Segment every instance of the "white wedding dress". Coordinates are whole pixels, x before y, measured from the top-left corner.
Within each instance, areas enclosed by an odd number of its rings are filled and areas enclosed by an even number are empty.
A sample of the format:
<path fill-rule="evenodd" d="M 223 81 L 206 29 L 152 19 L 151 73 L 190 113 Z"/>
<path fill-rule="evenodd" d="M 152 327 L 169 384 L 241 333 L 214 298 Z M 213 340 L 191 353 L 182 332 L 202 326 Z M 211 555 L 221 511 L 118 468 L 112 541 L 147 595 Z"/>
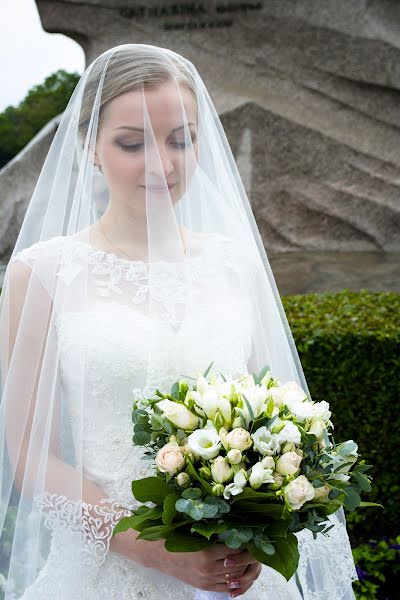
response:
<path fill-rule="evenodd" d="M 191 300 L 197 318 L 181 322 L 176 304 L 185 292 L 179 286 L 179 267 L 165 262 L 165 271 L 159 282 L 159 300 L 165 310 L 162 328 L 165 353 L 147 390 L 142 376 L 151 323 L 140 308 L 147 294 L 146 262 L 126 260 L 91 246 L 78 236 L 60 237 L 38 243 L 12 257 L 32 266 L 38 254 L 48 253 L 51 261 L 63 247 L 63 266 L 58 275 L 63 284 L 70 285 L 83 269 L 81 261 L 89 258 L 90 286 L 93 302 L 86 312 L 68 312 L 57 315 L 56 326 L 60 357 L 63 404 L 71 413 L 73 439 L 73 423 L 80 421 L 81 415 L 74 415 L 73 403 L 75 379 L 83 360 L 86 366 L 89 385 L 84 407 L 82 466 L 86 477 L 95 481 L 106 493 L 108 500 L 103 507 L 96 507 L 102 521 L 107 520 L 111 529 L 124 512 L 114 510 L 117 505 L 132 507 L 136 505 L 131 493 L 131 481 L 153 473 L 150 463 L 139 459 L 143 450 L 132 445 L 131 396 L 151 395 L 156 387 L 168 388 L 183 375 L 189 375 L 215 361 L 214 366 L 227 375 L 244 372 L 251 351 L 249 306 L 243 289 L 237 285 L 233 244 L 226 238 L 214 235 L 201 243 L 201 251 L 194 243 L 189 260 L 200 294 Z M 173 577 L 145 567 L 109 549 L 109 535 L 99 535 L 91 506 L 87 526 L 83 530 L 76 517 L 83 510 L 65 497 L 45 495 L 35 501 L 43 507 L 47 525 L 52 531 L 51 548 L 36 579 L 20 598 L 25 600 L 187 600 L 196 596 L 195 588 Z M 352 599 L 351 579 L 357 579 L 345 526 L 332 517 L 337 524 L 329 537 L 320 536 L 316 542 L 308 530 L 299 534 L 300 563 L 297 573 L 289 582 L 265 565 L 258 579 L 243 597 L 247 600 L 327 600 Z M 209 247 L 215 264 L 216 248 L 220 250 L 219 268 L 230 269 L 235 292 L 219 289 L 218 294 L 202 292 L 215 289 L 217 269 L 206 260 Z M 309 583 L 311 572 L 319 584 L 317 594 Z M 324 561 L 323 571 L 317 569 L 318 561 Z M 295 581 L 301 584 L 301 594 Z"/>

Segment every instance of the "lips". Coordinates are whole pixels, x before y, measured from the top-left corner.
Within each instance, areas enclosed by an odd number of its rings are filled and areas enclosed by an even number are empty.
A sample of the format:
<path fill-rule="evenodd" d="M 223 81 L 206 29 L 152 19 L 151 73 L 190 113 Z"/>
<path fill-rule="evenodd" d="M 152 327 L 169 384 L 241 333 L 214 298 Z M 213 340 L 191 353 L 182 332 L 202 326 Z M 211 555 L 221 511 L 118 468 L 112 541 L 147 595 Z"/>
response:
<path fill-rule="evenodd" d="M 175 184 L 174 182 L 173 184 L 169 184 L 168 187 L 164 186 L 141 186 L 150 191 L 159 192 L 165 192 L 171 189 Z"/>

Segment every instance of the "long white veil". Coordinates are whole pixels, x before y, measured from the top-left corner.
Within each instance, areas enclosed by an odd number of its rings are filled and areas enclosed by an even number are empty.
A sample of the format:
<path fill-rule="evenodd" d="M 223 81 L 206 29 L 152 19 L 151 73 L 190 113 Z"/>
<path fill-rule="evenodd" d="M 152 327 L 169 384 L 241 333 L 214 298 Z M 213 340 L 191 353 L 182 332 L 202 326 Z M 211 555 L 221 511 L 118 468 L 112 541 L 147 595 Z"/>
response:
<path fill-rule="evenodd" d="M 85 314 L 97 305 L 128 307 L 149 324 L 147 346 L 143 350 L 140 393 L 146 395 L 173 382 L 196 363 L 202 373 L 213 359 L 217 370 L 230 364 L 258 371 L 267 364 L 280 381 L 295 380 L 309 393 L 299 358 L 255 220 L 223 128 L 203 81 L 192 63 L 170 50 L 142 44 L 130 44 L 114 47 L 97 58 L 84 72 L 66 108 L 37 183 L 6 273 L 1 298 L 0 327 L 1 370 L 0 445 L 0 539 L 9 544 L 9 569 L 4 599 L 19 598 L 34 582 L 52 550 L 59 531 L 66 530 L 74 534 L 74 560 L 88 570 L 100 568 L 107 555 L 112 526 L 128 502 L 127 498 L 101 486 L 87 466 L 86 400 L 94 386 L 89 355 L 79 339 L 60 346 L 67 316 Z M 297 579 L 305 599 L 352 599 L 351 582 L 355 576 L 342 510 L 332 518 L 335 526 L 324 541 L 300 540 L 301 559 Z M 231 337 L 221 337 L 218 348 L 210 345 L 208 358 L 201 351 L 211 330 L 217 335 L 227 317 L 221 306 L 221 299 L 231 308 L 237 306 L 237 319 L 229 325 Z M 203 318 L 202 339 L 185 336 L 166 354 L 167 332 L 179 330 Z M 199 291 L 199 268 L 207 270 L 214 292 L 205 299 Z M 119 208 L 120 222 L 107 220 L 109 201 Z M 97 252 L 109 255 L 102 271 L 96 262 Z M 130 260 L 132 269 L 122 272 L 120 259 Z M 101 217 L 109 226 L 103 237 L 98 224 Z M 128 322 L 124 334 L 134 339 L 135 331 Z M 73 366 L 67 377 L 64 360 Z"/>

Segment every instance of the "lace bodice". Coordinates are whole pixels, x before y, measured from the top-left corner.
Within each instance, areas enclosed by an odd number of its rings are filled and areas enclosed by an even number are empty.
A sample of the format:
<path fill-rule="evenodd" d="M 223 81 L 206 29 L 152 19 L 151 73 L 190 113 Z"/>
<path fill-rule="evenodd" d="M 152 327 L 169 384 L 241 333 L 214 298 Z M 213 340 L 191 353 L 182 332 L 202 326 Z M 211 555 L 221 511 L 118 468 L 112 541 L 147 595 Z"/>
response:
<path fill-rule="evenodd" d="M 141 261 L 129 261 L 95 248 L 78 239 L 56 238 L 47 242 L 40 242 L 12 257 L 31 265 L 45 249 L 52 260 L 62 252 L 63 259 L 56 273 L 60 285 L 67 289 L 84 276 L 87 281 L 87 305 L 75 310 L 58 310 L 54 323 L 60 362 L 60 394 L 71 423 L 70 458 L 88 479 L 95 481 L 105 493 L 104 505 L 94 506 L 70 502 L 66 497 L 45 494 L 36 500 L 53 535 L 49 558 L 37 581 L 34 594 L 24 596 L 24 600 L 46 596 L 44 591 L 51 583 L 52 573 L 59 572 L 58 586 L 68 575 L 67 562 L 74 573 L 74 585 L 81 590 L 59 598 L 137 598 L 156 600 L 160 595 L 181 600 L 193 594 L 193 588 L 171 577 L 138 565 L 134 569 L 131 561 L 109 550 L 112 527 L 125 512 L 120 508 L 137 506 L 131 492 L 131 481 L 153 473 L 153 466 L 141 459 L 144 449 L 132 445 L 132 399 L 151 395 L 156 388 L 168 390 L 173 383 L 183 376 L 202 371 L 214 360 L 214 367 L 227 375 L 235 376 L 246 370 L 251 351 L 251 304 L 235 269 L 234 247 L 231 240 L 213 235 L 182 265 L 163 263 L 153 274 L 149 284 L 149 266 Z M 311 558 L 320 558 L 322 551 L 327 561 L 339 561 L 338 577 L 348 583 L 354 569 L 345 528 L 337 525 L 329 541 L 321 540 L 317 547 L 311 536 L 299 535 L 302 558 L 299 569 L 299 577 L 304 588 L 303 598 L 317 600 L 313 590 L 307 586 Z M 297 598 L 293 581 L 290 590 L 283 578 L 264 566 L 263 573 L 245 597 L 250 599 Z M 147 359 L 155 329 L 159 338 L 156 368 L 149 369 Z M 146 313 L 150 286 L 157 308 L 155 322 Z M 340 600 L 331 593 L 336 586 L 332 581 L 319 599 Z M 84 541 L 82 553 L 68 555 L 68 548 L 77 547 L 76 540 Z M 230 273 L 225 287 L 219 287 L 221 268 Z M 83 409 L 80 396 L 82 392 L 82 372 L 85 378 Z M 189 292 L 185 287 L 189 266 L 191 284 Z M 44 273 L 42 283 L 45 289 L 49 284 Z M 183 306 L 190 306 L 189 312 L 181 310 Z"/>

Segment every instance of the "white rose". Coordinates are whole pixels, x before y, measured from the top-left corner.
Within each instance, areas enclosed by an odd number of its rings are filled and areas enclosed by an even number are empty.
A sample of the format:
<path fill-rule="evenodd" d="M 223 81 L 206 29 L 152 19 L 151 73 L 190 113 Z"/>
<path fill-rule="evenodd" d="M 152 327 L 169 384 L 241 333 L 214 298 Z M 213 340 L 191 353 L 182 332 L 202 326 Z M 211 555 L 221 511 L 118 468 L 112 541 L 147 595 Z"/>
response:
<path fill-rule="evenodd" d="M 319 441 L 323 439 L 323 432 L 326 431 L 326 425 L 324 421 L 320 419 L 314 419 L 311 421 L 311 425 L 309 429 L 308 433 L 311 433 L 315 435 L 317 439 L 317 441 Z"/>
<path fill-rule="evenodd" d="M 189 430 L 193 430 L 197 428 L 199 424 L 199 418 L 186 408 L 187 407 L 182 404 L 165 399 L 158 402 L 157 405 L 162 411 L 165 416 L 178 428 Z"/>
<path fill-rule="evenodd" d="M 257 489 L 264 483 L 274 483 L 274 479 L 272 473 L 272 469 L 265 469 L 261 462 L 257 462 L 259 463 L 254 464 L 251 470 L 250 478 L 249 479 L 250 485 L 253 489 Z"/>
<path fill-rule="evenodd" d="M 301 475 L 296 478 L 290 481 L 287 485 L 283 487 L 284 494 L 287 501 L 293 509 L 293 510 L 297 510 L 301 508 L 305 502 L 313 499 L 315 494 L 314 488 L 304 475 Z"/>
<path fill-rule="evenodd" d="M 185 464 L 185 458 L 182 453 L 180 447 L 175 444 L 167 443 L 159 450 L 155 458 L 156 464 L 160 472 L 167 473 L 171 475 L 175 475 L 178 470 L 182 468 Z"/>
<path fill-rule="evenodd" d="M 245 471 L 241 470 L 235 475 L 233 483 L 228 484 L 225 488 L 223 495 L 225 499 L 229 499 L 230 496 L 240 494 L 243 490 L 245 486 L 247 481 Z"/>
<path fill-rule="evenodd" d="M 314 500 L 320 502 L 325 502 L 329 501 L 328 496 L 329 493 L 331 489 L 331 487 L 328 483 L 323 486 L 318 488 L 314 488 L 315 495 L 314 496 Z"/>
<path fill-rule="evenodd" d="M 331 415 L 331 411 L 329 409 L 329 403 L 325 401 L 320 401 L 322 402 L 317 402 L 312 405 L 313 411 L 313 418 L 317 419 L 321 419 L 325 422 L 329 420 Z"/>
<path fill-rule="evenodd" d="M 184 487 L 188 485 L 189 484 L 191 480 L 189 475 L 185 472 L 180 472 L 176 477 L 177 484 L 181 487 Z"/>
<path fill-rule="evenodd" d="M 276 434 L 279 443 L 282 444 L 285 442 L 292 442 L 295 444 L 301 444 L 301 434 L 297 426 L 293 422 L 289 421 L 283 421 L 284 427 Z M 274 427 L 277 426 L 276 421 L 274 424 Z"/>
<path fill-rule="evenodd" d="M 242 428 L 243 427 L 238 427 L 229 432 L 226 436 L 226 441 L 231 449 L 245 450 L 249 448 L 252 444 L 252 440 L 249 432 Z"/>
<path fill-rule="evenodd" d="M 196 430 L 188 436 L 187 445 L 192 452 L 206 459 L 211 459 L 216 457 L 219 453 L 221 444 L 221 440 L 215 428 L 209 419 L 205 428 Z"/>
<path fill-rule="evenodd" d="M 294 475 L 299 469 L 300 464 L 302 459 L 296 452 L 287 452 L 278 458 L 276 465 L 276 471 L 284 476 L 289 475 Z"/>
<path fill-rule="evenodd" d="M 251 436 L 253 440 L 254 444 L 254 449 L 261 454 L 270 456 L 276 454 L 280 451 L 280 445 L 277 436 L 274 434 L 264 426 L 262 426 L 254 432 Z"/>
<path fill-rule="evenodd" d="M 233 471 L 229 464 L 224 457 L 218 455 L 211 465 L 211 472 L 213 479 L 215 483 L 225 483 L 233 478 Z"/>
<path fill-rule="evenodd" d="M 227 458 L 230 463 L 233 464 L 239 464 L 242 459 L 242 453 L 240 450 L 236 449 L 231 449 L 227 454 Z"/>

